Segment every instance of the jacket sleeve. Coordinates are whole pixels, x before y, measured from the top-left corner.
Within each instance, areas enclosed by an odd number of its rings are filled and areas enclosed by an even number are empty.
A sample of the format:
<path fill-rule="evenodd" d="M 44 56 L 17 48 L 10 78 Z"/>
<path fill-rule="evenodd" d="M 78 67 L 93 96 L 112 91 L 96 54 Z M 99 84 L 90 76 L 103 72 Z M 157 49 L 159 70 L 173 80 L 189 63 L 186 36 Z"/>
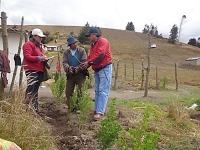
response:
<path fill-rule="evenodd" d="M 64 54 L 63 55 L 63 61 L 62 62 L 64 71 L 67 73 L 68 73 L 69 65 L 69 59 L 68 61 L 69 57 L 68 54 L 69 56 L 69 50 L 65 50 Z"/>
<path fill-rule="evenodd" d="M 34 49 L 33 45 L 30 44 L 30 43 L 26 43 L 23 45 L 23 49 L 22 47 L 23 51 L 24 59 L 29 62 L 38 62 L 38 56 L 33 56 L 32 54 Z"/>

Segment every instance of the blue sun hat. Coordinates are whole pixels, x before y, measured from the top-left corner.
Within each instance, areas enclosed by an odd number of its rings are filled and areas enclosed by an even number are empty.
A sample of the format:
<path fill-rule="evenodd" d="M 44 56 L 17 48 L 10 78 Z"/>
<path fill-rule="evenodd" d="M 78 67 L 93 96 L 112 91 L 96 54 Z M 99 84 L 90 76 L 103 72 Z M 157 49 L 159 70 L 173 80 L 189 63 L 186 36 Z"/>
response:
<path fill-rule="evenodd" d="M 88 33 L 85 34 L 86 37 L 89 37 L 91 34 L 96 33 L 97 33 L 97 36 L 101 36 L 101 35 L 98 29 L 93 27 L 89 29 Z"/>
<path fill-rule="evenodd" d="M 69 46 L 74 43 L 78 42 L 78 40 L 72 36 L 69 36 L 67 39 L 68 46 Z"/>

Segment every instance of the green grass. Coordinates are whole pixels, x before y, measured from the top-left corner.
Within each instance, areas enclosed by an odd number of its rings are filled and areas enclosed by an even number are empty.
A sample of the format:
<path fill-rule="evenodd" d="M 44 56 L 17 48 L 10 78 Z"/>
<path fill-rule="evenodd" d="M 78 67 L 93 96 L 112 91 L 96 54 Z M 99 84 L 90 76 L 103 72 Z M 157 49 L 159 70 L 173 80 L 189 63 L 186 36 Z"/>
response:
<path fill-rule="evenodd" d="M 134 127 L 138 126 L 138 123 L 147 106 L 150 106 L 150 113 L 151 113 L 149 122 L 149 126 L 148 130 L 153 131 L 157 130 L 161 131 L 161 136 L 158 145 L 164 149 L 169 150 L 173 149 L 177 150 L 181 149 L 186 150 L 188 149 L 193 150 L 198 150 L 200 141 L 200 130 L 199 121 L 191 121 L 189 116 L 191 112 L 195 112 L 195 110 L 192 111 L 185 108 L 191 106 L 195 102 L 200 101 L 199 94 L 199 88 L 195 86 L 181 85 L 178 91 L 169 89 L 175 85 L 169 85 L 167 90 L 158 91 L 162 95 L 162 99 L 155 100 L 155 99 L 144 98 L 131 100 L 117 99 L 116 102 L 116 106 L 121 113 L 124 118 L 128 119 L 128 127 Z M 108 101 L 109 105 L 112 102 Z"/>

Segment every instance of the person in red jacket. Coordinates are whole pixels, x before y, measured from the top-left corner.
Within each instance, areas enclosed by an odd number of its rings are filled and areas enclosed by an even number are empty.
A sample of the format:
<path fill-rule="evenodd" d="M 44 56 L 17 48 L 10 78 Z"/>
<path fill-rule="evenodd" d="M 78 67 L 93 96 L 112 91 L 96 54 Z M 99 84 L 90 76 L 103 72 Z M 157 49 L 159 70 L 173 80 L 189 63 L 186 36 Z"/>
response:
<path fill-rule="evenodd" d="M 32 35 L 29 41 L 28 41 L 24 44 L 22 50 L 23 48 L 24 64 L 24 68 L 27 79 L 27 86 L 25 94 L 26 103 L 29 104 L 30 102 L 37 113 L 38 111 L 38 90 L 43 78 L 43 74 L 44 66 L 45 61 L 47 61 L 47 56 L 45 56 L 43 47 L 41 42 L 43 37 L 45 37 L 45 36 L 41 30 L 36 28 L 32 30 Z"/>
<path fill-rule="evenodd" d="M 82 68 L 85 69 L 91 66 L 94 71 L 95 85 L 95 105 L 94 116 L 93 116 L 95 120 L 101 119 L 105 111 L 107 103 L 111 85 L 112 73 L 112 61 L 110 45 L 107 39 L 102 37 L 98 29 L 96 28 L 90 28 L 90 30 L 85 35 L 89 40 L 91 42 L 91 46 L 89 55 L 86 61 L 86 62 L 81 65 Z"/>

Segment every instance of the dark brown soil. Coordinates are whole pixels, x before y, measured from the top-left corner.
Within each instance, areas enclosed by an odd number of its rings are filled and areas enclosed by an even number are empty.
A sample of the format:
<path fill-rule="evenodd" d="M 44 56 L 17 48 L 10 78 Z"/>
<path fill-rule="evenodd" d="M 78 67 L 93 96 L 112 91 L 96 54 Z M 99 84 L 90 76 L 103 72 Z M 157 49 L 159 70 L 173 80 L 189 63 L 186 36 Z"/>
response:
<path fill-rule="evenodd" d="M 94 121 L 91 115 L 89 118 L 86 123 L 80 126 L 79 121 L 77 115 L 79 115 L 75 112 L 70 113 L 68 112 L 66 104 L 62 103 L 58 104 L 53 101 L 53 96 L 49 87 L 50 86 L 42 86 L 39 90 L 39 104 L 40 102 L 39 108 L 40 112 L 39 113 L 42 118 L 44 118 L 47 123 L 49 123 L 52 129 L 52 134 L 56 139 L 56 143 L 59 150 L 84 150 L 86 149 L 91 150 L 95 150 L 99 149 L 98 146 L 99 146 L 95 137 L 95 133 L 100 125 L 100 121 Z M 139 91 L 136 92 L 132 91 L 115 91 L 111 90 L 110 94 L 110 98 L 125 99 L 127 100 L 132 99 L 142 98 L 144 93 Z M 128 113 L 124 111 L 120 107 L 120 114 L 124 114 L 122 118 L 118 120 L 122 125 L 128 126 Z M 149 98 L 155 100 L 156 97 L 158 99 L 162 97 L 160 97 L 159 93 L 155 93 L 153 92 L 149 94 Z M 92 100 L 94 97 L 94 91 L 93 89 L 89 89 L 89 92 Z"/>

